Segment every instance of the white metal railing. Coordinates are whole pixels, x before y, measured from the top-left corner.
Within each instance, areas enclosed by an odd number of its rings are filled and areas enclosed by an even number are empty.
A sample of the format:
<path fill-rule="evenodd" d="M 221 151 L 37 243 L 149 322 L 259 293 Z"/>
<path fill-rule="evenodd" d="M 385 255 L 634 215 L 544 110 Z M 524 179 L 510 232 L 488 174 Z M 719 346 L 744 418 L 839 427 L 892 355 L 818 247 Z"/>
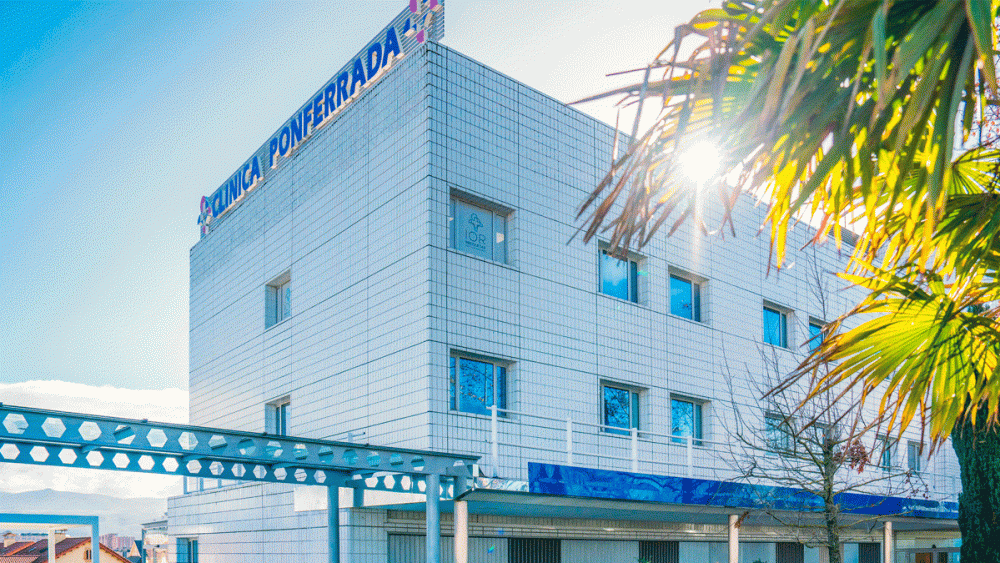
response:
<path fill-rule="evenodd" d="M 633 428 L 628 429 L 560 417 L 490 407 L 488 417 L 473 413 L 449 411 L 452 422 L 449 448 L 466 451 L 470 448 L 484 457 L 479 467 L 489 468 L 492 475 L 525 480 L 527 463 L 532 461 L 613 470 L 725 480 L 737 478 L 739 474 L 729 461 L 736 451 L 744 449 L 744 445 L 687 436 L 677 436 Z M 923 470 L 910 477 L 898 476 L 885 485 L 894 491 L 906 491 L 906 495 L 941 501 L 955 501 L 961 488 L 960 477 L 957 473 Z M 189 478 L 184 481 L 185 493 L 212 489 L 228 483 L 214 479 Z M 359 440 L 376 443 L 380 440 L 364 427 L 337 434 L 336 439 L 352 442 Z M 864 475 L 846 474 L 848 480 L 870 480 L 873 472 L 885 471 L 873 463 L 865 469 Z M 483 450 L 475 451 L 477 443 L 486 446 Z M 938 469 L 946 463 L 931 463 Z M 897 474 L 903 473 L 902 469 L 894 468 Z"/>
<path fill-rule="evenodd" d="M 488 429 L 488 455 L 484 452 L 483 464 L 497 476 L 521 477 L 530 461 L 659 474 L 726 480 L 738 477 L 738 472 L 725 457 L 734 455 L 734 449 L 743 450 L 744 445 L 687 436 L 678 436 L 633 428 L 628 429 L 575 420 L 571 416 L 559 417 L 489 407 L 488 428 L 484 428 L 484 416 L 450 410 L 449 414 L 469 421 L 464 429 L 473 431 L 463 445 L 480 441 L 472 437 Z M 955 501 L 960 490 L 960 477 L 956 474 L 922 471 L 909 478 L 900 476 L 880 485 L 914 496 L 936 500 Z M 848 480 L 875 480 L 870 472 L 882 472 L 881 466 L 869 465 L 862 475 L 847 475 Z"/>
<path fill-rule="evenodd" d="M 556 417 L 529 413 L 489 406 L 489 428 L 483 428 L 481 415 L 452 411 L 448 414 L 467 419 L 469 430 L 489 430 L 487 465 L 495 474 L 517 474 L 524 470 L 527 461 L 541 461 L 643 472 L 668 473 L 719 479 L 732 477 L 731 471 L 719 462 L 717 449 L 725 443 L 688 436 L 678 436 L 634 428 L 624 428 L 575 420 L 571 417 Z"/>

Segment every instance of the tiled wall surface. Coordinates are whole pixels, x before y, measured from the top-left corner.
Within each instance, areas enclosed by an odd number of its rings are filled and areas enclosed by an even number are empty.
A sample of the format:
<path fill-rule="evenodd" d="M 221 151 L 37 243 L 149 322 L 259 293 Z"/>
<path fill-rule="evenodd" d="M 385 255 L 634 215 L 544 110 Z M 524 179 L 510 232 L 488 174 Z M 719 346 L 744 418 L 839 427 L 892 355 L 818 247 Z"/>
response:
<path fill-rule="evenodd" d="M 802 225 L 790 234 L 788 267 L 768 271 L 769 247 L 767 234 L 756 234 L 766 210 L 744 196 L 735 210 L 736 235 L 704 235 L 689 221 L 672 236 L 658 235 L 640 253 L 638 304 L 598 292 L 598 242 L 584 245 L 577 234 L 579 206 L 605 173 L 614 150 L 614 130 L 453 50 L 438 46 L 430 52 L 431 264 L 431 366 L 432 448 L 479 453 L 489 465 L 490 417 L 451 411 L 448 402 L 448 358 L 457 351 L 508 362 L 508 409 L 517 412 L 501 420 L 500 476 L 524 480 L 527 461 L 565 461 L 565 423 L 535 419 L 535 415 L 578 422 L 574 458 L 581 465 L 628 470 L 629 442 L 627 436 L 611 435 L 590 425 L 602 424 L 600 381 L 616 382 L 641 390 L 640 428 L 653 434 L 671 434 L 670 396 L 679 395 L 705 401 L 705 440 L 726 441 L 736 422 L 732 416 L 738 405 L 746 423 L 762 425 L 764 410 L 759 397 L 803 358 L 810 317 L 827 322 L 848 309 L 860 294 L 833 276 L 847 261 L 832 243 L 801 250 L 812 233 Z M 498 263 L 456 250 L 450 242 L 450 202 L 456 190 L 513 210 L 508 219 L 508 263 Z M 702 323 L 669 314 L 669 272 L 675 269 L 702 277 Z M 762 310 L 765 300 L 788 311 L 789 350 L 762 343 Z M 684 447 L 653 437 L 640 443 L 640 471 L 662 471 L 652 460 L 684 457 Z M 706 224 L 718 227 L 722 213 L 717 201 L 705 201 Z M 699 449 L 695 465 L 722 465 L 718 453 Z M 946 455 L 928 469 L 946 472 L 953 466 Z M 725 470 L 703 476 L 727 477 Z"/>
<path fill-rule="evenodd" d="M 496 472 L 508 478 L 526 479 L 528 461 L 561 463 L 565 458 L 565 418 L 580 423 L 577 464 L 628 470 L 628 439 L 590 427 L 601 422 L 600 383 L 605 380 L 641 389 L 641 428 L 648 433 L 669 434 L 671 393 L 705 401 L 705 439 L 724 440 L 733 424 L 734 403 L 756 420 L 763 418 L 760 395 L 767 356 L 786 371 L 796 364 L 810 317 L 827 321 L 848 308 L 857 296 L 828 274 L 843 268 L 844 259 L 831 244 L 793 253 L 786 270 L 768 272 L 768 239 L 756 234 L 765 210 L 744 197 L 735 212 L 736 236 L 703 235 L 688 222 L 672 237 L 658 236 L 641 252 L 638 304 L 598 292 L 598 244 L 575 240 L 578 206 L 603 175 L 613 152 L 613 128 L 445 47 L 433 44 L 411 55 L 341 115 L 316 134 L 192 249 L 190 312 L 190 423 L 264 432 L 266 402 L 289 395 L 288 433 L 306 437 L 346 439 L 350 430 L 362 442 L 489 455 L 490 417 L 449 409 L 448 361 L 455 351 L 497 359 L 508 364 L 508 409 L 515 411 L 500 423 L 505 442 Z M 243 485 L 171 499 L 170 534 L 201 537 L 202 561 L 279 560 L 292 552 L 299 561 L 325 561 L 325 516 L 320 512 L 294 513 L 288 485 Z M 507 263 L 489 261 L 451 248 L 449 218 L 454 191 L 512 210 L 507 221 Z M 358 562 L 385 556 L 385 511 L 345 512 Z M 703 278 L 701 323 L 669 315 L 668 279 L 672 267 Z M 265 285 L 288 271 L 292 286 L 291 317 L 265 331 Z M 789 309 L 789 351 L 761 342 L 763 301 Z M 643 440 L 640 471 L 664 471 L 654 460 L 681 457 L 684 447 L 652 438 Z M 698 465 L 721 471 L 720 454 L 709 447 L 697 449 Z M 826 312 L 815 294 L 814 271 L 829 281 Z M 944 455 L 929 470 L 955 473 L 954 457 Z M 810 233 L 799 227 L 790 236 L 789 248 L 801 249 Z M 718 225 L 722 213 L 710 200 L 705 206 L 708 225 Z"/>
<path fill-rule="evenodd" d="M 264 403 L 289 394 L 289 434 L 313 437 L 346 437 L 346 431 L 356 427 L 371 428 L 397 445 L 428 447 L 427 415 L 428 233 L 429 211 L 426 194 L 428 163 L 425 58 L 411 56 L 305 144 L 234 211 L 220 219 L 212 232 L 194 247 L 191 254 L 190 414 L 192 423 L 264 432 Z M 291 279 L 291 318 L 264 330 L 265 284 L 287 271 Z"/>

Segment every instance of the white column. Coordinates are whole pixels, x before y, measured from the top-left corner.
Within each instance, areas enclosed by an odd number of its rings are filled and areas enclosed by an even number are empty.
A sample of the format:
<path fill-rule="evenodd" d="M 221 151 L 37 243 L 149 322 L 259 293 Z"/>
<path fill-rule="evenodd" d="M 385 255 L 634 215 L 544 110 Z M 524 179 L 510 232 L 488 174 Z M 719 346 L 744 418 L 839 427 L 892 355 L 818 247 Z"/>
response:
<path fill-rule="evenodd" d="M 688 436 L 686 442 L 686 452 L 687 474 L 687 478 L 693 478 L 693 436 Z"/>
<path fill-rule="evenodd" d="M 468 563 L 468 508 L 467 501 L 461 500 L 454 500 L 454 543 L 455 563 Z"/>
<path fill-rule="evenodd" d="M 739 529 L 737 525 L 739 519 L 739 515 L 731 514 L 729 517 L 728 533 L 729 563 L 739 563 Z"/>
<path fill-rule="evenodd" d="M 56 552 L 55 531 L 53 528 L 49 528 L 48 533 L 47 543 L 48 563 L 55 563 L 56 559 Z"/>
<path fill-rule="evenodd" d="M 440 517 L 440 477 L 436 474 L 428 474 L 426 479 L 425 501 L 426 507 L 426 563 L 441 563 L 440 544 L 441 540 Z"/>
<path fill-rule="evenodd" d="M 99 563 L 101 558 L 100 549 L 100 534 L 98 525 L 95 524 L 94 526 L 91 526 L 91 546 L 98 546 L 94 549 L 92 549 L 92 563 Z"/>
<path fill-rule="evenodd" d="M 339 563 L 341 560 L 340 537 L 339 486 L 328 486 L 327 489 L 328 494 L 327 498 L 328 502 L 328 559 L 329 563 Z"/>
<path fill-rule="evenodd" d="M 883 563 L 893 563 L 894 559 L 894 537 L 892 523 L 891 521 L 885 521 L 883 528 Z"/>

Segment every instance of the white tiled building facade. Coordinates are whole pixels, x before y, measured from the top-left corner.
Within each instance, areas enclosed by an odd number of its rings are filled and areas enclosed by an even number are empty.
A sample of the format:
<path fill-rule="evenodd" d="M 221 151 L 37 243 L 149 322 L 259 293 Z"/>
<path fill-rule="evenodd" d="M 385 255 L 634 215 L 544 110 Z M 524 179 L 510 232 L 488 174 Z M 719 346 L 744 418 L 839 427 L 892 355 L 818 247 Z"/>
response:
<path fill-rule="evenodd" d="M 812 263 L 827 273 L 842 270 L 843 259 L 831 244 L 793 256 L 791 268 L 768 273 L 768 240 L 755 234 L 764 211 L 744 197 L 736 212 L 737 237 L 704 236 L 687 224 L 671 237 L 660 235 L 626 262 L 602 257 L 600 243 L 582 244 L 575 236 L 577 209 L 606 171 L 613 152 L 614 129 L 437 43 L 430 43 L 409 56 L 302 146 L 207 234 L 191 251 L 190 336 L 190 420 L 191 424 L 481 455 L 482 471 L 512 482 L 526 481 L 528 461 L 577 466 L 721 480 L 732 476 L 725 458 L 734 408 L 727 377 L 732 376 L 743 415 L 763 420 L 764 412 L 748 375 L 763 370 L 765 306 L 788 325 L 784 345 L 773 348 L 785 369 L 795 365 L 810 324 L 846 310 L 856 294 L 834 290 L 825 316 L 815 300 Z M 326 561 L 326 515 L 291 485 L 191 483 L 188 494 L 169 500 L 173 560 L 182 560 L 194 540 L 200 561 Z M 562 562 L 636 561 L 646 541 L 679 541 L 680 561 L 724 561 L 726 528 L 694 513 L 664 520 L 628 517 L 611 505 L 600 511 L 538 515 L 507 509 L 470 516 L 470 561 L 510 561 L 513 537 L 559 539 Z M 342 497 L 342 553 L 351 563 L 423 561 L 423 515 L 404 506 L 373 508 L 371 499 Z M 775 561 L 776 542 L 796 540 L 789 531 L 760 525 L 742 530 L 745 561 Z M 922 467 L 927 475 L 958 475 L 950 454 Z M 847 555 L 859 561 L 859 542 L 880 542 L 877 531 L 848 538 Z M 699 431 L 702 444 L 691 450 L 667 435 Z M 936 479 L 932 493 L 954 495 L 956 480 Z M 495 461 L 489 405 L 499 405 Z M 789 246 L 801 248 L 808 233 L 798 228 Z M 637 437 L 609 427 L 622 425 L 638 427 Z M 451 539 L 444 538 L 444 561 L 451 557 Z M 604 414 L 609 401 L 617 406 L 610 419 Z M 452 534 L 447 513 L 442 532 Z M 710 224 L 720 217 L 709 205 Z"/>

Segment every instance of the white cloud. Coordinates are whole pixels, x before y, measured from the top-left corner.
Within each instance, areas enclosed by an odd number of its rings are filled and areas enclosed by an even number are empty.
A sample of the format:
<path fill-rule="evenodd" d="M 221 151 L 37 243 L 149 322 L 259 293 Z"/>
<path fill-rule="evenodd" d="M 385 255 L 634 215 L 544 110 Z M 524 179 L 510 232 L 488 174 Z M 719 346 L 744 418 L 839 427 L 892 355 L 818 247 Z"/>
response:
<path fill-rule="evenodd" d="M 0 384 L 0 402 L 11 405 L 110 416 L 145 419 L 161 422 L 186 423 L 188 419 L 186 391 L 177 388 L 163 389 L 128 389 L 109 386 L 97 386 L 53 380 L 38 380 L 19 383 Z M 173 496 L 181 493 L 181 482 L 179 477 L 76 468 L 66 468 L 0 463 L 0 490 L 8 492 L 21 492 L 46 489 L 94 494 L 104 494 L 124 498 Z"/>

